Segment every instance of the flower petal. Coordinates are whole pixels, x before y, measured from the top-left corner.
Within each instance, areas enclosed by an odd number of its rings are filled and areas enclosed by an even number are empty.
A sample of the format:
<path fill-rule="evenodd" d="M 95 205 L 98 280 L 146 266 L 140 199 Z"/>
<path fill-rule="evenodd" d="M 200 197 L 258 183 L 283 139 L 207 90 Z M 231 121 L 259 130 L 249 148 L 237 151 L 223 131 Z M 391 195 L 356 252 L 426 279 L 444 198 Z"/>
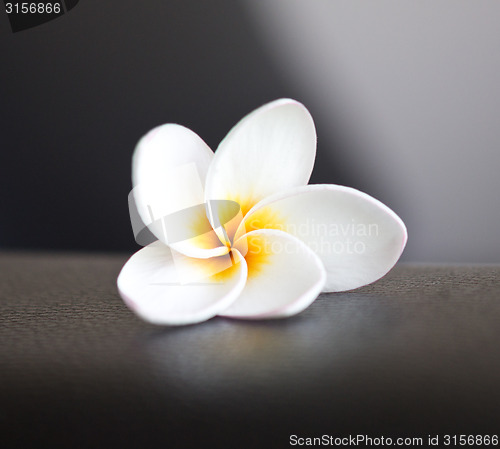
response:
<path fill-rule="evenodd" d="M 299 313 L 311 304 L 322 290 L 326 278 L 326 274 L 321 260 L 301 241 L 286 233 L 274 230 L 260 230 L 246 234 L 236 242 L 234 247 L 244 253 L 248 269 L 248 278 L 244 289 L 238 298 L 219 315 L 236 318 L 273 318 L 290 316 Z"/>
<path fill-rule="evenodd" d="M 255 204 L 263 198 L 289 188 L 307 184 L 313 167 L 316 149 L 316 134 L 313 121 L 308 111 L 302 104 L 290 99 L 281 99 L 262 106 L 245 117 L 232 129 L 220 144 L 208 172 L 205 188 L 206 199 L 237 201 L 240 205 L 243 215 Z"/>
<path fill-rule="evenodd" d="M 181 260 L 175 258 L 170 248 L 160 242 L 155 242 L 139 251 L 130 258 L 121 271 L 117 282 L 120 295 L 128 306 L 139 316 L 145 320 L 155 324 L 179 325 L 199 322 L 209 319 L 225 309 L 235 300 L 244 287 L 247 275 L 247 267 L 244 259 L 236 250 L 230 255 L 203 260 L 177 255 Z"/>
<path fill-rule="evenodd" d="M 306 243 L 322 260 L 328 275 L 324 291 L 339 291 L 350 290 L 373 282 L 386 274 L 398 260 L 405 246 L 407 239 L 406 227 L 400 218 L 384 204 L 366 194 L 351 188 L 333 185 L 309 185 L 263 200 L 246 216 L 237 232 L 237 237 L 253 230 L 265 228 L 286 231 Z"/>
<path fill-rule="evenodd" d="M 160 241 L 189 256 L 205 258 L 225 254 L 229 251 L 219 240 L 206 216 L 204 201 L 204 186 L 209 165 L 213 161 L 214 154 L 198 135 L 183 126 L 172 124 L 166 124 L 153 129 L 140 140 L 136 148 L 133 159 L 133 191 L 138 213 L 141 218 L 151 231 Z"/>

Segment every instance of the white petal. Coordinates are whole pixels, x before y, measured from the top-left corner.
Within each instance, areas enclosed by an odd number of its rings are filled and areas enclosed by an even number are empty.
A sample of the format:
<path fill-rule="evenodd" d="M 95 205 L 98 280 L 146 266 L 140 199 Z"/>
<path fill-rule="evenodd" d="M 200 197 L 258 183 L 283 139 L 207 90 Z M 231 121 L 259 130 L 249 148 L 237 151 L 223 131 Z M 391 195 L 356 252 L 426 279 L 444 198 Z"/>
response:
<path fill-rule="evenodd" d="M 247 266 L 242 256 L 236 251 L 232 251 L 232 258 L 228 255 L 220 257 L 200 260 L 183 257 L 181 265 L 173 257 L 170 248 L 160 242 L 155 242 L 139 251 L 130 258 L 121 271 L 117 282 L 120 295 L 128 306 L 138 315 L 145 320 L 155 324 L 181 325 L 199 322 L 209 319 L 225 309 L 235 300 L 244 287 L 247 274 Z M 191 268 L 194 282 L 185 284 L 186 278 L 182 272 Z M 205 277 L 201 276 L 202 271 L 206 273 Z"/>
<path fill-rule="evenodd" d="M 350 290 L 373 282 L 386 274 L 398 260 L 406 244 L 407 234 L 405 225 L 395 213 L 382 203 L 366 194 L 351 188 L 333 185 L 310 185 L 268 198 L 259 203 L 245 218 L 237 232 L 237 236 L 255 229 L 277 229 L 288 232 L 306 243 L 322 259 L 328 275 L 324 291 L 339 291 Z"/>
<path fill-rule="evenodd" d="M 266 197 L 289 188 L 307 184 L 313 167 L 316 149 L 316 134 L 313 121 L 308 111 L 302 104 L 290 99 L 281 99 L 265 105 L 246 116 L 232 129 L 218 147 L 208 173 L 205 187 L 206 199 L 223 199 L 237 201 L 242 209 L 243 215 L 256 203 Z"/>
<path fill-rule="evenodd" d="M 187 255 L 194 257 L 210 257 L 227 253 L 227 249 L 221 243 L 213 231 L 205 213 L 204 198 L 204 186 L 209 165 L 213 161 L 214 154 L 198 135 L 186 128 L 176 124 L 166 124 L 153 129 L 140 140 L 136 148 L 133 159 L 133 191 L 138 212 L 141 218 L 155 236 L 164 243 Z M 179 240 L 179 234 L 184 238 Z"/>
<path fill-rule="evenodd" d="M 243 251 L 248 269 L 248 278 L 244 290 L 236 300 L 219 315 L 236 318 L 273 318 L 290 316 L 299 313 L 311 304 L 322 290 L 326 277 L 323 265 L 318 257 L 304 244 L 299 240 L 283 232 L 274 230 L 262 230 L 249 233 L 240 238 L 235 244 L 235 248 Z"/>

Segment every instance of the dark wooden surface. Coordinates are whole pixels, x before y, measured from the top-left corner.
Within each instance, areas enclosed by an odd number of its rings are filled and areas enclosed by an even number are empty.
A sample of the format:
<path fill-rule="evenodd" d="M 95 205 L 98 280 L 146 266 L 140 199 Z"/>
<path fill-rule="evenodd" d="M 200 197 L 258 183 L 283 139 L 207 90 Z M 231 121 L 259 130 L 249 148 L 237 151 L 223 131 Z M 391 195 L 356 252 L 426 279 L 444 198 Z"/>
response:
<path fill-rule="evenodd" d="M 276 321 L 248 322 L 217 318 L 198 325 L 176 328 L 157 327 L 140 321 L 124 305 L 116 292 L 115 279 L 127 256 L 6 253 L 0 256 L 0 410 L 2 447 L 126 448 L 131 447 L 289 447 L 289 435 L 309 436 L 363 434 L 375 436 L 424 436 L 431 434 L 500 434 L 500 266 L 440 266 L 400 265 L 381 281 L 353 292 L 322 295 L 309 309 L 294 318 Z"/>

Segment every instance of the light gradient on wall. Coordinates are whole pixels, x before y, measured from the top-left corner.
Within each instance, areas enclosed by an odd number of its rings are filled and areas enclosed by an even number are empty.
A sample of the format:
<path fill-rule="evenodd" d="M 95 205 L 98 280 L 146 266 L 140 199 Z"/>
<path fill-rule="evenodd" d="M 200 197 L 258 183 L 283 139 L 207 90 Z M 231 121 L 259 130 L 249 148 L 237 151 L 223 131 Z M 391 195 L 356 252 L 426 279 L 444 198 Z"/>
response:
<path fill-rule="evenodd" d="M 311 103 L 322 115 L 320 122 L 333 124 L 320 130 L 319 151 L 331 151 L 327 142 L 340 139 L 342 143 L 335 156 L 350 170 L 364 190 L 389 204 L 407 223 L 410 232 L 405 260 L 435 262 L 500 262 L 500 212 L 498 196 L 500 192 L 500 34 L 500 2 L 487 0 L 377 0 L 373 1 L 357 0 L 244 0 L 255 27 L 276 63 L 290 82 L 304 93 L 302 100 Z"/>

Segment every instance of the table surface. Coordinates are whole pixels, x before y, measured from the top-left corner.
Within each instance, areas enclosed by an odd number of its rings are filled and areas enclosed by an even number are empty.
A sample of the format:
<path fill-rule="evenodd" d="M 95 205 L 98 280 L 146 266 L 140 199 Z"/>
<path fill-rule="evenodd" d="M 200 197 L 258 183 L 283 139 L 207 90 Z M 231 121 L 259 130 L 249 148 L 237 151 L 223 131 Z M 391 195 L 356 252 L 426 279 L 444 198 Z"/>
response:
<path fill-rule="evenodd" d="M 500 434 L 500 265 L 451 266 L 400 265 L 379 282 L 351 292 L 321 295 L 308 310 L 287 320 L 245 321 L 217 318 L 201 324 L 183 327 L 158 327 L 140 321 L 127 309 L 116 292 L 116 277 L 127 256 L 119 255 L 2 253 L 0 259 L 0 410 L 2 447 L 69 447 L 73 448 L 148 447 L 289 447 L 290 435 L 308 437 L 356 435 L 418 437 L 451 434 Z"/>

